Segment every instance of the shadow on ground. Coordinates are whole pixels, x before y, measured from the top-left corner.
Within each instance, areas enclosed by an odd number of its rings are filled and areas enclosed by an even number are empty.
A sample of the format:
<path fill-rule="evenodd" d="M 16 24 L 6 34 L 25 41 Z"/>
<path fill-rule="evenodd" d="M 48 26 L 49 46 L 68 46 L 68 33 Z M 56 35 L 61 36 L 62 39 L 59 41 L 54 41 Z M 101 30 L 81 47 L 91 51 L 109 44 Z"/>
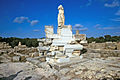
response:
<path fill-rule="evenodd" d="M 15 74 L 11 75 L 7 77 L 1 77 L 0 80 L 12 80 L 16 77 L 17 77 L 18 74 L 22 72 L 22 70 L 20 71 Z M 27 78 L 26 80 L 28 80 Z"/>

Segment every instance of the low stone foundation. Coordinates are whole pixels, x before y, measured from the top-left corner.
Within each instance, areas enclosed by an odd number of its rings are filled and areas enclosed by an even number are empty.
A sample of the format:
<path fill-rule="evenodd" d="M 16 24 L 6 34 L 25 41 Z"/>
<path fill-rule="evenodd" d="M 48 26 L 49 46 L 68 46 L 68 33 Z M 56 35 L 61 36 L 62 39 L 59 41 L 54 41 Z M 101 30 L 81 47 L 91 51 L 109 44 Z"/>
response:
<path fill-rule="evenodd" d="M 88 49 L 88 53 L 98 53 L 102 56 L 100 57 L 120 57 L 120 50 L 111 50 L 99 49 Z"/>
<path fill-rule="evenodd" d="M 115 42 L 107 42 L 105 43 L 89 43 L 87 46 L 87 48 L 94 49 L 103 49 L 116 50 L 120 50 L 120 41 L 119 43 Z"/>

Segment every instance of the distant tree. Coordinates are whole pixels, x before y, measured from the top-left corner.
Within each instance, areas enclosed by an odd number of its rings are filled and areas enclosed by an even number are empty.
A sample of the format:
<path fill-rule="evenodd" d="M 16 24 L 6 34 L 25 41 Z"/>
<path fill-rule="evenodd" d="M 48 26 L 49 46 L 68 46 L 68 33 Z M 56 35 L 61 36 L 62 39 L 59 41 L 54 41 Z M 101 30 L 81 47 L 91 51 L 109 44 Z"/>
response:
<path fill-rule="evenodd" d="M 99 43 L 101 43 L 105 41 L 104 38 L 105 37 L 99 37 L 98 40 Z"/>
<path fill-rule="evenodd" d="M 2 37 L 0 37 L 0 42 L 2 42 Z"/>
<path fill-rule="evenodd" d="M 96 43 L 100 43 L 100 39 L 98 38 L 96 38 L 95 41 Z"/>
<path fill-rule="evenodd" d="M 27 40 L 26 42 L 26 46 L 31 47 L 32 47 L 32 41 L 31 40 Z"/>
<path fill-rule="evenodd" d="M 116 42 L 120 39 L 116 36 L 112 36 L 111 40 L 112 42 Z"/>
<path fill-rule="evenodd" d="M 6 42 L 10 44 L 10 46 L 14 47 L 18 45 L 19 41 L 20 43 L 21 41 L 22 45 L 26 45 L 28 47 L 37 47 L 38 46 L 38 42 L 37 39 L 32 39 L 34 38 L 30 39 L 32 38 L 23 38 L 25 39 L 13 37 L 8 38 L 4 38 L 0 37 L 0 42 Z M 87 38 L 88 43 L 94 42 L 94 41 L 98 43 L 106 42 L 109 41 L 116 42 L 120 42 L 120 36 L 115 36 L 105 35 L 104 37 L 100 37 L 96 38 L 93 37 Z"/>
<path fill-rule="evenodd" d="M 19 41 L 18 40 L 14 40 L 8 44 L 10 44 L 12 46 L 10 47 L 14 47 L 18 45 Z"/>
<path fill-rule="evenodd" d="M 89 37 L 91 38 L 87 38 L 89 44 L 90 43 L 92 42 L 96 40 L 95 39 L 94 37 Z"/>
<path fill-rule="evenodd" d="M 32 46 L 37 47 L 38 46 L 38 42 L 34 40 L 33 42 L 32 40 Z"/>
<path fill-rule="evenodd" d="M 0 37 L 0 42 L 6 42 L 10 44 L 10 46 L 14 47 L 18 45 L 19 41 L 20 43 L 21 41 L 22 45 L 26 45 L 28 47 L 37 47 L 38 46 L 38 42 L 37 39 L 24 38 L 24 39 L 13 37 L 8 38 L 4 38 Z"/>
<path fill-rule="evenodd" d="M 111 37 L 112 36 L 108 35 L 103 36 L 105 37 L 105 41 L 108 42 L 106 41 L 111 41 Z"/>

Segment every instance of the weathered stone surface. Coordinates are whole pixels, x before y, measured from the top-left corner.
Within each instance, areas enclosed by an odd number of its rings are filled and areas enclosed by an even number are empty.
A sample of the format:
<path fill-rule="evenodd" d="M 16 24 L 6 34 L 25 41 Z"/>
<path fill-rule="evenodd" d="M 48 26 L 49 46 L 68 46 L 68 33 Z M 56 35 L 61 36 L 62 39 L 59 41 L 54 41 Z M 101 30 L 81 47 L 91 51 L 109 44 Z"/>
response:
<path fill-rule="evenodd" d="M 37 52 L 33 52 L 35 53 L 29 53 L 30 58 L 31 57 L 35 57 L 39 56 L 39 53 Z"/>
<path fill-rule="evenodd" d="M 38 52 L 37 48 L 14 48 L 15 52 L 23 54 L 29 55 L 29 53 L 33 53 Z"/>
<path fill-rule="evenodd" d="M 46 61 L 46 57 L 40 57 L 38 60 L 42 61 L 40 62 L 45 62 Z"/>
<path fill-rule="evenodd" d="M 95 49 L 105 49 L 105 43 L 89 43 L 88 46 L 88 48 Z"/>
<path fill-rule="evenodd" d="M 26 57 L 25 56 L 21 56 L 20 59 L 20 61 L 25 62 L 26 61 Z"/>
<path fill-rule="evenodd" d="M 101 54 L 99 53 L 89 53 L 85 54 L 83 54 L 81 55 L 85 58 L 100 58 L 101 56 Z"/>
<path fill-rule="evenodd" d="M 38 60 L 31 60 L 30 62 L 35 65 L 39 64 L 41 62 Z"/>
<path fill-rule="evenodd" d="M 20 56 L 14 56 L 12 59 L 13 62 L 17 62 L 20 61 Z"/>
<path fill-rule="evenodd" d="M 113 42 L 109 43 L 106 42 L 105 45 L 105 49 L 109 49 L 114 50 L 118 47 L 116 45 L 118 44 L 115 42 L 114 44 Z"/>
<path fill-rule="evenodd" d="M 81 73 L 84 71 L 77 71 L 79 72 L 75 72 L 75 75 L 83 74 Z"/>
<path fill-rule="evenodd" d="M 65 63 L 70 62 L 70 58 L 60 58 L 55 60 L 57 61 L 55 62 L 60 63 Z"/>
<path fill-rule="evenodd" d="M 117 50 L 120 50 L 120 41 L 117 45 Z"/>
<path fill-rule="evenodd" d="M 53 67 L 56 65 L 52 65 L 44 62 L 43 63 L 39 63 L 40 67 L 33 65 L 34 63 L 33 63 L 32 64 L 28 62 L 24 63 L 20 62 L 22 63 L 17 62 L 15 63 L 10 62 L 8 63 L 4 63 L 0 64 L 0 75 L 0 79 L 3 79 L 3 76 L 6 79 L 10 78 L 10 75 L 14 75 L 18 72 L 19 72 L 14 79 L 15 80 L 23 80 L 28 78 L 38 80 L 51 80 L 49 79 L 56 80 L 70 80 L 68 79 L 74 80 L 78 79 L 79 80 L 99 80 L 103 79 L 118 80 L 120 79 L 120 58 L 118 57 L 109 57 L 111 58 L 98 59 L 100 58 L 85 59 L 73 60 L 72 62 L 64 64 L 56 64 L 57 66 L 61 65 L 61 68 L 58 70 L 57 70 Z M 35 59 L 37 59 L 38 58 L 33 59 L 35 58 L 27 58 L 27 60 L 30 59 L 30 61 L 32 60 L 34 62 Z M 35 61 L 35 63 L 37 65 L 36 63 Z"/>
<path fill-rule="evenodd" d="M 71 76 L 61 76 L 60 80 L 70 80 L 71 78 Z"/>
<path fill-rule="evenodd" d="M 108 42 L 110 43 L 107 42 L 105 43 L 90 43 L 88 44 L 88 48 L 95 49 L 105 49 L 116 50 L 117 48 L 118 43 L 114 42 Z"/>
<path fill-rule="evenodd" d="M 120 50 L 111 50 L 99 49 L 89 49 L 89 53 L 100 53 L 101 57 L 120 57 Z"/>
<path fill-rule="evenodd" d="M 64 75 L 70 71 L 72 69 L 68 68 L 64 68 L 59 71 L 59 72 Z"/>
<path fill-rule="evenodd" d="M 0 49 L 8 49 L 12 47 L 10 46 L 9 45 L 9 44 L 5 42 L 0 42 Z"/>
<path fill-rule="evenodd" d="M 16 56 L 13 51 L 11 51 L 7 54 L 11 57 Z"/>
<path fill-rule="evenodd" d="M 51 67 L 45 62 L 43 62 L 36 65 L 39 67 L 42 68 L 46 69 Z"/>

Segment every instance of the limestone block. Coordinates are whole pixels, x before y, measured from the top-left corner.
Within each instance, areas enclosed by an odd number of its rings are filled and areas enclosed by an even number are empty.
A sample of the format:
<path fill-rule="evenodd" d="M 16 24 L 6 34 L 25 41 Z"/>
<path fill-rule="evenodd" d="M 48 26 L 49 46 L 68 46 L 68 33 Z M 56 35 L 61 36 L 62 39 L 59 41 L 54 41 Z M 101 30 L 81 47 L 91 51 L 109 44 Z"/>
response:
<path fill-rule="evenodd" d="M 89 43 L 88 46 L 88 48 L 95 49 L 105 49 L 105 43 Z"/>
<path fill-rule="evenodd" d="M 0 49 L 8 49 L 12 47 L 10 46 L 9 45 L 9 44 L 5 42 L 0 42 Z"/>
<path fill-rule="evenodd" d="M 120 50 L 120 41 L 117 45 L 117 50 Z"/>
<path fill-rule="evenodd" d="M 66 53 L 65 55 L 71 58 L 73 57 L 77 57 L 71 53 Z"/>
<path fill-rule="evenodd" d="M 111 43 L 113 42 L 109 43 L 106 42 L 105 44 L 105 48 L 108 49 L 115 50 L 117 47 L 116 43 Z"/>
<path fill-rule="evenodd" d="M 53 46 L 51 46 L 50 49 L 50 51 L 55 51 L 55 47 Z"/>
<path fill-rule="evenodd" d="M 20 43 L 19 41 L 18 46 L 21 46 L 21 42 Z"/>
<path fill-rule="evenodd" d="M 20 61 L 26 61 L 26 57 L 25 56 L 21 56 L 20 59 Z"/>
<path fill-rule="evenodd" d="M 80 50 L 75 50 L 74 52 L 73 50 L 73 55 L 79 56 L 80 54 Z"/>
<path fill-rule="evenodd" d="M 11 57 L 16 56 L 13 51 L 12 51 L 8 53 L 8 57 L 9 56 Z"/>
<path fill-rule="evenodd" d="M 83 71 L 79 71 L 74 73 L 77 75 L 82 74 Z"/>
<path fill-rule="evenodd" d="M 55 55 L 55 58 L 66 58 L 68 56 L 61 54 L 63 55 Z"/>
<path fill-rule="evenodd" d="M 17 62 L 20 61 L 20 56 L 14 56 L 12 59 L 13 62 Z"/>
<path fill-rule="evenodd" d="M 63 51 L 63 46 L 59 46 L 58 49 L 59 51 Z"/>
<path fill-rule="evenodd" d="M 35 65 L 36 65 L 41 62 L 38 60 L 34 60 L 33 58 L 30 62 Z"/>
<path fill-rule="evenodd" d="M 32 59 L 33 61 L 33 58 L 27 58 L 25 59 L 29 62 L 31 62 Z"/>
<path fill-rule="evenodd" d="M 46 69 L 50 68 L 50 66 L 46 63 L 48 62 L 43 62 L 36 65 L 41 68 Z"/>
<path fill-rule="evenodd" d="M 38 60 L 42 62 L 45 62 L 46 61 L 46 57 L 40 57 Z"/>
<path fill-rule="evenodd" d="M 53 63 L 55 62 L 55 59 L 53 58 L 46 57 L 46 62 Z"/>
<path fill-rule="evenodd" d="M 89 53 L 85 54 L 83 54 L 81 55 L 85 58 L 100 58 L 101 56 L 101 54 L 99 53 Z"/>
<path fill-rule="evenodd" d="M 72 76 L 64 76 L 59 79 L 61 80 L 71 80 Z M 72 80 L 73 80 L 73 79 L 72 78 Z M 76 78 L 76 80 L 77 80 L 77 79 Z M 79 80 L 79 79 L 78 78 L 78 80 Z"/>
<path fill-rule="evenodd" d="M 60 70 L 60 73 L 64 75 L 72 69 L 69 68 L 64 68 Z"/>
<path fill-rule="evenodd" d="M 51 34 L 52 36 L 54 32 L 53 27 L 54 26 L 45 26 L 45 31 L 47 39 L 48 38 L 50 38 Z"/>
<path fill-rule="evenodd" d="M 65 54 L 64 53 L 60 51 L 55 51 L 55 55 L 57 56 L 61 56 Z"/>
<path fill-rule="evenodd" d="M 70 58 L 60 58 L 55 61 L 58 63 L 65 63 L 70 61 Z"/>
<path fill-rule="evenodd" d="M 35 57 L 39 56 L 39 53 L 37 52 L 33 52 L 35 53 L 30 53 L 29 56 L 31 57 Z"/>

